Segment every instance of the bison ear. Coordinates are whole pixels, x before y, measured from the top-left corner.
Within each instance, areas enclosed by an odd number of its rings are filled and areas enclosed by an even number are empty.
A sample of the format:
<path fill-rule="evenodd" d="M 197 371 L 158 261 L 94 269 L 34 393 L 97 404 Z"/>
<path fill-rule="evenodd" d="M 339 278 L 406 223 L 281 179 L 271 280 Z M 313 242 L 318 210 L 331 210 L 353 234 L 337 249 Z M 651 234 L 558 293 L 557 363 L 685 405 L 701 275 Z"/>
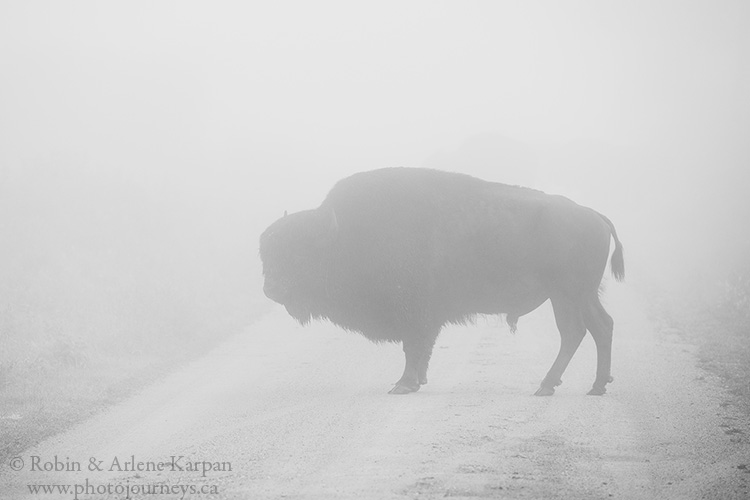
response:
<path fill-rule="evenodd" d="M 326 207 L 321 207 L 318 209 L 320 220 L 319 228 L 320 228 L 319 238 L 317 242 L 317 247 L 326 247 L 334 241 L 339 231 L 337 216 L 333 207 L 328 206 Z"/>

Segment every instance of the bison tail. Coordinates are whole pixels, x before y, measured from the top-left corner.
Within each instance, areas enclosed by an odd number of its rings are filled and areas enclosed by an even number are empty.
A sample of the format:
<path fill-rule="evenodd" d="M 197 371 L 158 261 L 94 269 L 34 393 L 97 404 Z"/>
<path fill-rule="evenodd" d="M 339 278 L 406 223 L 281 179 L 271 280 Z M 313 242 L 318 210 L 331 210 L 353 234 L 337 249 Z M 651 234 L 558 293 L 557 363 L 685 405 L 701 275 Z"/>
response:
<path fill-rule="evenodd" d="M 624 280 L 625 272 L 624 265 L 623 248 L 621 243 L 616 239 L 616 246 L 611 258 L 611 269 L 612 273 L 616 280 L 620 282 Z"/>
<path fill-rule="evenodd" d="M 624 280 L 625 272 L 623 252 L 623 246 L 617 235 L 614 225 L 606 216 L 599 214 L 609 227 L 612 236 L 615 242 L 615 248 L 610 260 L 611 271 L 615 279 L 620 282 Z"/>

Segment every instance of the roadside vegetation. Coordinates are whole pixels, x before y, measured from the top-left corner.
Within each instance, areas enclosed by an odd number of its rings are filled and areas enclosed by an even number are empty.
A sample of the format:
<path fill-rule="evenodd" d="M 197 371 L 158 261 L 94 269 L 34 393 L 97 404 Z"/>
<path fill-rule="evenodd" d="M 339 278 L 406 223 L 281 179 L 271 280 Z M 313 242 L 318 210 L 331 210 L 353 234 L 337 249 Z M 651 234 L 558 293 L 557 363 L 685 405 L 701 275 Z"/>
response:
<path fill-rule="evenodd" d="M 735 266 L 735 270 L 718 279 L 693 280 L 690 285 L 663 287 L 653 290 L 650 295 L 653 299 L 651 310 L 652 315 L 662 326 L 663 330 L 675 333 L 697 347 L 697 355 L 702 367 L 720 376 L 726 389 L 728 400 L 726 404 L 734 404 L 750 412 L 750 333 L 750 263 Z"/>
<path fill-rule="evenodd" d="M 700 312 L 694 333 L 695 339 L 700 347 L 699 355 L 704 366 L 722 376 L 730 393 L 739 397 L 746 408 L 750 409 L 750 264 L 740 269 L 734 274 L 728 277 L 718 286 L 714 297 L 709 299 Z"/>
<path fill-rule="evenodd" d="M 181 192 L 168 184 L 155 186 L 91 169 L 38 166 L 0 173 L 0 230 L 2 234 L 0 277 L 0 461 L 120 400 L 181 362 L 196 357 L 232 334 L 240 331 L 267 307 L 258 286 L 256 228 L 246 224 L 240 208 L 218 197 L 207 199 L 204 191 Z"/>

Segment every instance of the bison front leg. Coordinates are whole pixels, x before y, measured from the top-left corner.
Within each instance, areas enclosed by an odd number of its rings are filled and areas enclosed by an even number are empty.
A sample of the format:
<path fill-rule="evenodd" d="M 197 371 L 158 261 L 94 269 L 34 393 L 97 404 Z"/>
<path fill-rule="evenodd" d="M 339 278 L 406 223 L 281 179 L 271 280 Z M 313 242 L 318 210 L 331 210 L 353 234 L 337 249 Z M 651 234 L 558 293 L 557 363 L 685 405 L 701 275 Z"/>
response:
<path fill-rule="evenodd" d="M 435 341 L 436 335 L 425 339 L 405 339 L 403 342 L 403 348 L 405 355 L 405 368 L 402 376 L 392 389 L 388 392 L 391 394 L 405 394 L 418 391 L 421 385 L 427 384 L 427 372 L 429 361 Z"/>

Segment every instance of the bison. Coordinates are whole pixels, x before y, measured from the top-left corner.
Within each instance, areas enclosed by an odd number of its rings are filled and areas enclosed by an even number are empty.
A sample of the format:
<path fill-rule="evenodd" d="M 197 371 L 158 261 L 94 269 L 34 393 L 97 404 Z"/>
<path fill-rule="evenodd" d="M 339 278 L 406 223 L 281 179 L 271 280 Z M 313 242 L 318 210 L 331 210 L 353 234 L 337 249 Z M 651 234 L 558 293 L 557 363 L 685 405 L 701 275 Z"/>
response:
<path fill-rule="evenodd" d="M 610 236 L 616 244 L 611 259 L 611 271 L 618 282 L 624 278 L 623 247 L 609 218 L 563 197 L 528 188 L 485 181 L 468 175 L 428 169 L 403 167 L 379 169 L 355 174 L 338 182 L 318 208 L 285 215 L 267 228 L 260 237 L 259 253 L 263 266 L 265 296 L 285 306 L 289 314 L 305 326 L 313 319 L 327 319 L 347 330 L 356 331 L 375 342 L 402 342 L 405 355 L 405 370 L 390 394 L 412 393 L 427 383 L 428 364 L 438 334 L 446 323 L 465 324 L 479 314 L 505 314 L 513 330 L 519 318 L 550 299 L 561 338 L 559 353 L 535 395 L 550 396 L 588 329 L 595 341 L 598 359 L 596 377 L 589 395 L 604 395 L 610 375 L 613 320 L 599 301 L 599 288 L 609 254 Z"/>

